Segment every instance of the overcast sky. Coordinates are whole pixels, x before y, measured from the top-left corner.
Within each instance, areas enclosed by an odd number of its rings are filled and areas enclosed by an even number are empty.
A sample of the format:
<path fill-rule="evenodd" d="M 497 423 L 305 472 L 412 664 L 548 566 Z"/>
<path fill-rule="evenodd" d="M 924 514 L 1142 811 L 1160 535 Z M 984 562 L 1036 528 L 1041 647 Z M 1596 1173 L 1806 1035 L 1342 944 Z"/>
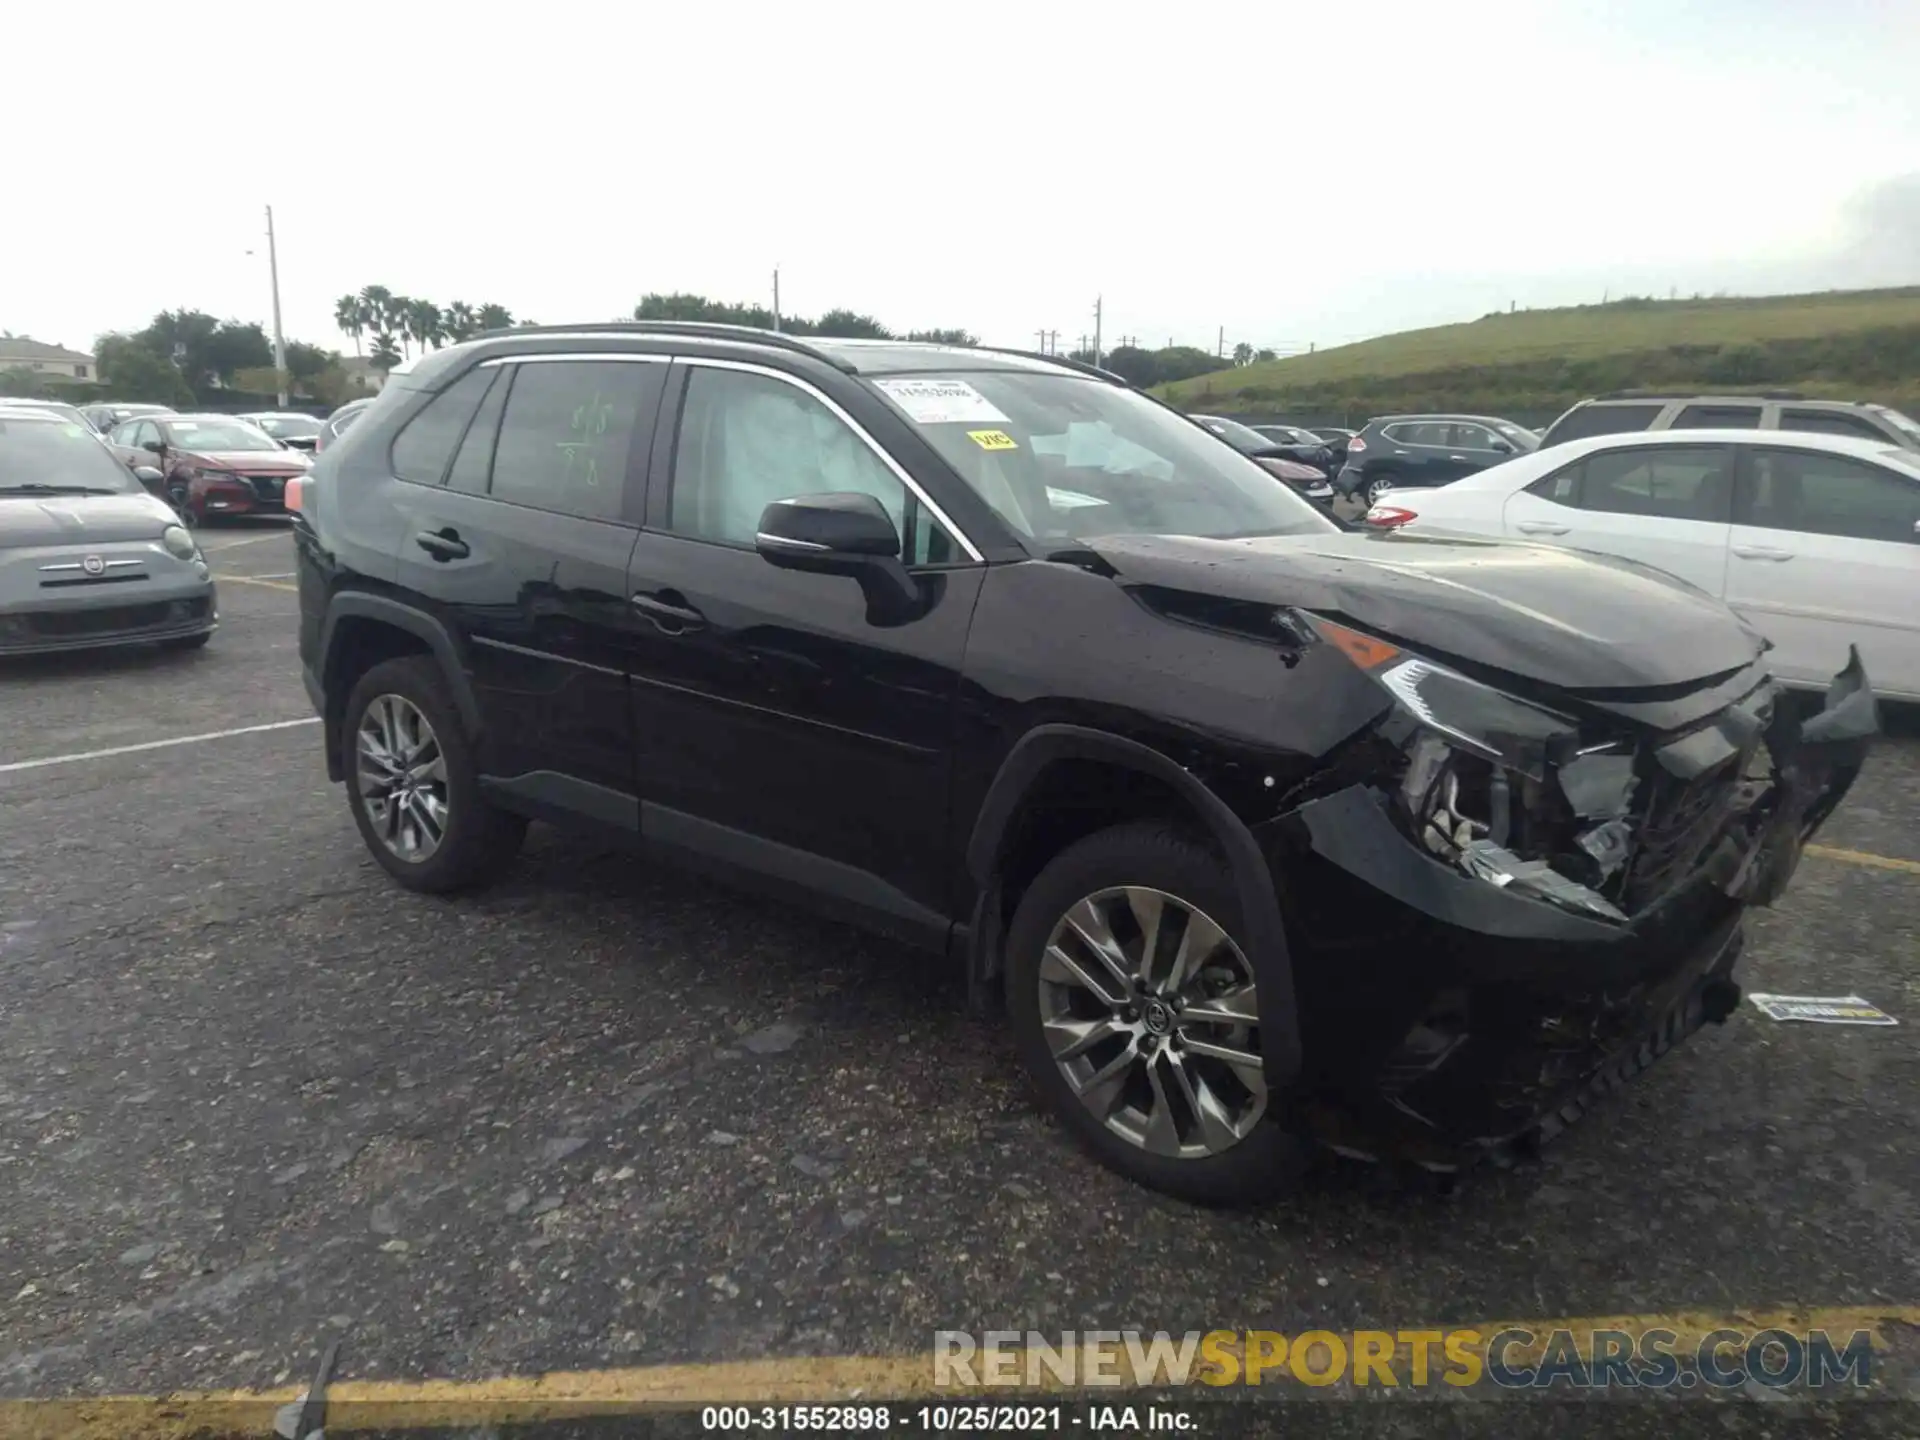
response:
<path fill-rule="evenodd" d="M 45 5 L 10 14 L 0 71 L 10 125 L 0 243 L 0 328 L 79 348 L 176 306 L 266 322 L 271 311 L 262 207 L 274 206 L 287 336 L 352 350 L 331 324 L 333 300 L 372 282 L 442 303 L 496 301 L 545 323 L 622 318 L 648 290 L 764 301 L 776 263 L 789 313 L 849 306 L 896 326 L 965 326 L 993 343 L 1031 345 L 1043 326 L 1074 343 L 1104 295 L 1106 339 L 1294 346 L 1623 292 L 1757 291 L 1920 282 L 1920 5 L 1908 0 L 1622 0 L 1604 3 L 1077 4 L 1077 0 L 752 3 L 688 0 L 480 5 L 418 0 L 297 6 L 179 0 L 167 6 L 115 6 L 81 29 Z"/>

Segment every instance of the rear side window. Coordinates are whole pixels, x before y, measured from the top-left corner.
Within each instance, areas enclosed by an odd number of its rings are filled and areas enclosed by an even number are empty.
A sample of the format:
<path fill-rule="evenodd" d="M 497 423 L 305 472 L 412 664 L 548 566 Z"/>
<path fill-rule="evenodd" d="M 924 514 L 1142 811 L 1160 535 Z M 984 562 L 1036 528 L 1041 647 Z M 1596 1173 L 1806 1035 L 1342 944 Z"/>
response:
<path fill-rule="evenodd" d="M 1732 500 L 1733 457 L 1730 451 L 1719 447 L 1689 446 L 1666 449 L 1636 449 L 1600 452 L 1550 475 L 1528 487 L 1530 493 L 1554 502 L 1594 512 L 1720 523 L 1728 521 Z"/>
<path fill-rule="evenodd" d="M 517 363 L 506 401 L 493 461 L 490 494 L 498 500 L 595 519 L 614 520 L 622 516 L 628 467 L 639 430 L 640 454 L 649 443 L 668 368 L 666 364 L 610 360 Z"/>
<path fill-rule="evenodd" d="M 1682 409 L 1669 428 L 1733 428 L 1756 429 L 1760 426 L 1761 408 L 1757 405 L 1691 405 Z"/>
<path fill-rule="evenodd" d="M 1920 522 L 1920 482 L 1848 457 L 1809 451 L 1761 450 L 1754 452 L 1749 480 L 1742 493 L 1738 523 L 1759 527 L 1868 540 L 1912 543 L 1919 539 L 1914 526 Z"/>
<path fill-rule="evenodd" d="M 1576 406 L 1553 424 L 1542 441 L 1543 447 L 1571 440 L 1609 434 L 1638 432 L 1649 429 L 1663 407 L 1657 403 L 1645 404 L 1615 404 Z"/>
<path fill-rule="evenodd" d="M 406 423 L 393 441 L 391 453 L 392 472 L 398 479 L 436 486 L 443 482 L 457 446 L 494 378 L 494 371 L 477 368 L 434 397 Z"/>
<path fill-rule="evenodd" d="M 1791 431 L 1827 434 L 1884 441 L 1888 438 L 1885 432 L 1864 417 L 1844 411 L 1790 408 L 1783 409 L 1779 428 Z"/>

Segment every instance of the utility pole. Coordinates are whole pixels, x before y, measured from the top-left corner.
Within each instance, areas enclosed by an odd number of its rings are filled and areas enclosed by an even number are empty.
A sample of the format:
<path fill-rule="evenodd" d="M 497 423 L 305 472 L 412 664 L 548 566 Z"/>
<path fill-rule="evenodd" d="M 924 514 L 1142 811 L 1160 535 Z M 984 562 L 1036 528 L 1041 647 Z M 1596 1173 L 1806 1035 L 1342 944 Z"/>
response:
<path fill-rule="evenodd" d="M 277 250 L 271 205 L 265 207 L 269 249 L 274 351 L 278 407 L 284 410 L 290 405 L 288 370 L 282 324 L 281 305 L 277 266 Z"/>
<path fill-rule="evenodd" d="M 1094 319 L 1095 325 L 1093 349 L 1093 364 L 1098 367 L 1101 363 L 1102 353 L 1101 328 L 1102 322 L 1102 298 L 1097 296 L 1094 311 Z"/>
<path fill-rule="evenodd" d="M 1217 343 L 1217 358 L 1223 358 L 1225 353 L 1224 348 L 1224 325 L 1219 327 Z"/>
<path fill-rule="evenodd" d="M 779 288 L 779 269 L 777 264 L 772 273 L 773 311 L 773 329 L 777 334 L 781 329 L 781 318 Z"/>

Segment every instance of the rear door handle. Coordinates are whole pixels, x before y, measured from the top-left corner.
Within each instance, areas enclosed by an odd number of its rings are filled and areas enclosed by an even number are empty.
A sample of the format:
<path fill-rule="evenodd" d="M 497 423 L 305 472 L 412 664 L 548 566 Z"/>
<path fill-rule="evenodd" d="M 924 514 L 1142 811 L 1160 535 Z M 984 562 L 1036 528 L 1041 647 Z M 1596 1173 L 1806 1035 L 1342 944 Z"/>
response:
<path fill-rule="evenodd" d="M 439 561 L 467 558 L 471 555 L 470 547 L 460 539 L 456 531 L 449 529 L 439 532 L 421 532 L 415 536 L 416 544 Z"/>
<path fill-rule="evenodd" d="M 1787 561 L 1793 558 L 1793 552 L 1773 547 L 1735 544 L 1731 546 L 1732 553 L 1741 558 L 1779 562 Z"/>
<path fill-rule="evenodd" d="M 1556 522 L 1536 521 L 1520 521 L 1515 528 L 1526 534 L 1563 535 L 1568 533 L 1570 527 Z"/>
<path fill-rule="evenodd" d="M 674 591 L 666 591 L 655 594 L 635 593 L 631 598 L 632 606 L 645 616 L 664 634 L 677 635 L 704 628 L 706 621 L 704 615 L 697 609 L 684 603 L 684 598 Z"/>

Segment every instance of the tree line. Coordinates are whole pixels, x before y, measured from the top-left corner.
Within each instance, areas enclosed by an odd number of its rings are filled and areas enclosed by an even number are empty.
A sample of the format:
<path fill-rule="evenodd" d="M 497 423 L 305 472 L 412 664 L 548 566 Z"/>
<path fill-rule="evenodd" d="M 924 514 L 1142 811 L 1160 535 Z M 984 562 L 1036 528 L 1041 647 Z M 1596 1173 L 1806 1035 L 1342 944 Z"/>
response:
<path fill-rule="evenodd" d="M 335 303 L 334 317 L 337 328 L 354 342 L 356 355 L 364 355 L 374 367 L 386 372 L 409 358 L 415 345 L 422 351 L 464 341 L 482 333 L 515 327 L 516 321 L 508 308 L 495 302 L 477 305 L 456 300 L 443 307 L 433 301 L 399 294 L 382 285 L 368 285 L 358 292 L 341 296 Z M 371 341 L 371 351 L 363 352 L 363 342 Z M 521 327 L 538 323 L 521 319 Z"/>

